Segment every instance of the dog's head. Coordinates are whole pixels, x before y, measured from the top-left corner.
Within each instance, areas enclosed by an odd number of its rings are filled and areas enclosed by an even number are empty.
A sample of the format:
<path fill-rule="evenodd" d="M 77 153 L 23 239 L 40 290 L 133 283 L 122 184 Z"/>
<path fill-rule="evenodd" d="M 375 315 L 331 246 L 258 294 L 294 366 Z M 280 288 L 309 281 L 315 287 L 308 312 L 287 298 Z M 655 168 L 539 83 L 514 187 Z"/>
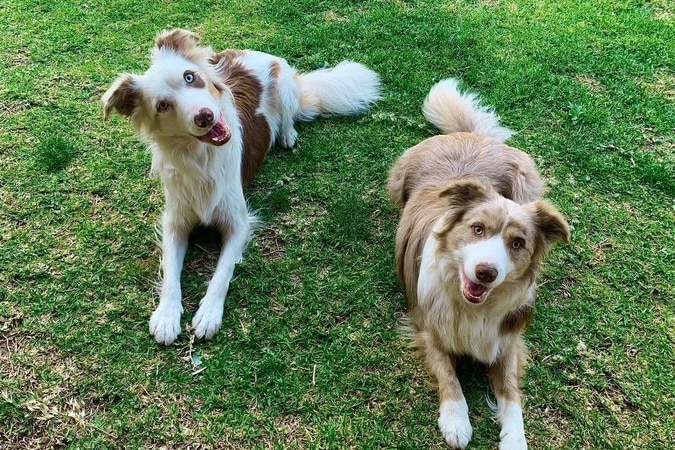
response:
<path fill-rule="evenodd" d="M 211 48 L 198 46 L 198 35 L 186 30 L 176 29 L 158 34 L 152 54 L 152 65 L 143 75 L 120 74 L 102 97 L 105 119 L 109 118 L 112 111 L 116 111 L 122 116 L 130 118 L 137 128 L 147 135 L 155 138 L 192 137 L 208 144 L 217 146 L 225 144 L 231 137 L 231 132 L 221 110 L 220 101 L 227 88 L 211 75 L 208 61 L 213 53 Z"/>
<path fill-rule="evenodd" d="M 440 195 L 448 202 L 449 210 L 444 219 L 442 229 L 435 235 L 439 239 L 441 256 L 457 263 L 452 266 L 458 273 L 455 278 L 459 279 L 461 292 L 466 301 L 473 304 L 482 304 L 493 290 L 507 283 L 521 282 L 529 284 L 534 281 L 546 252 L 554 242 L 562 240 L 566 242 L 570 239 L 569 226 L 561 214 L 547 202 L 539 200 L 525 205 L 518 204 L 499 195 L 488 185 L 471 180 L 459 180 L 449 185 Z"/>

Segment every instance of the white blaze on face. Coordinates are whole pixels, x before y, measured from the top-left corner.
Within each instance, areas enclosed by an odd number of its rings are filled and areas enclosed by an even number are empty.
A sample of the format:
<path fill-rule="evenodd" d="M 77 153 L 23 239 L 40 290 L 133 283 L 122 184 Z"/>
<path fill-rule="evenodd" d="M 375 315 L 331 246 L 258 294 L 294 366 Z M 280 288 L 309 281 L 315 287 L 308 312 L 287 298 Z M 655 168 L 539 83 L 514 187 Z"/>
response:
<path fill-rule="evenodd" d="M 229 131 L 218 103 L 218 99 L 214 98 L 205 82 L 190 85 L 185 78 L 185 73 L 194 73 L 203 80 L 205 76 L 200 67 L 171 52 L 161 52 L 156 57 L 154 63 L 143 76 L 138 79 L 142 87 L 143 96 L 147 103 L 146 107 L 151 120 L 155 123 L 153 129 L 167 136 L 179 136 L 192 135 L 214 145 L 219 145 L 229 140 Z M 214 118 L 212 127 L 200 127 L 195 122 L 195 118 L 204 110 L 209 110 Z M 157 110 L 160 102 L 164 104 L 165 110 Z"/>
<path fill-rule="evenodd" d="M 484 239 L 467 245 L 460 250 L 460 257 L 463 262 L 461 275 L 462 291 L 466 300 L 472 303 L 482 303 L 493 288 L 501 284 L 513 267 L 506 245 L 500 233 L 490 238 Z M 490 272 L 490 276 L 480 275 L 480 270 Z"/>

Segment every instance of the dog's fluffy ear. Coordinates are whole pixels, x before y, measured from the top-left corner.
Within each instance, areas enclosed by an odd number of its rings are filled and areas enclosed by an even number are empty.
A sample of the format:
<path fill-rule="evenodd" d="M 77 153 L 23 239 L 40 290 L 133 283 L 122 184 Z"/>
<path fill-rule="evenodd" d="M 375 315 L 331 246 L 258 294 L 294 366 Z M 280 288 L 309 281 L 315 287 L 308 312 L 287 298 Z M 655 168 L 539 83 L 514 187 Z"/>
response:
<path fill-rule="evenodd" d="M 131 117 L 140 104 L 140 92 L 138 88 L 135 76 L 130 74 L 121 74 L 112 84 L 102 97 L 101 100 L 104 110 L 104 120 L 108 120 L 113 109 L 114 109 L 122 116 L 127 117 Z"/>
<path fill-rule="evenodd" d="M 486 200 L 494 191 L 489 185 L 473 180 L 466 180 L 460 179 L 447 186 L 439 195 L 442 198 L 446 198 L 450 207 L 465 207 L 472 204 Z"/>
<path fill-rule="evenodd" d="M 171 30 L 164 30 L 157 35 L 155 43 L 158 50 L 167 47 L 181 54 L 187 53 L 198 45 L 200 37 L 195 33 L 188 30 L 176 28 Z"/>
<path fill-rule="evenodd" d="M 560 212 L 550 204 L 545 201 L 540 200 L 529 205 L 531 209 L 533 218 L 538 230 L 540 230 L 546 242 L 550 244 L 560 241 L 569 242 L 571 235 L 569 226 L 567 222 Z"/>

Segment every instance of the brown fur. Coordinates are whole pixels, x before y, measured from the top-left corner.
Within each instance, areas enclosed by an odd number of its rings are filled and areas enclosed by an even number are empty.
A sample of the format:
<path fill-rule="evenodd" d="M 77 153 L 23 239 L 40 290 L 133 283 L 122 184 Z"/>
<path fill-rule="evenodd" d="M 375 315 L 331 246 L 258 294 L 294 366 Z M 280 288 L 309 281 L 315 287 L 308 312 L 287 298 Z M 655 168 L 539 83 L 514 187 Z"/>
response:
<path fill-rule="evenodd" d="M 493 387 L 495 395 L 502 398 L 519 403 L 521 402 L 520 393 L 520 380 L 522 376 L 527 356 L 524 344 L 522 339 L 519 335 L 513 345 L 506 348 L 495 363 L 491 364 L 486 367 L 488 376 Z"/>
<path fill-rule="evenodd" d="M 394 202 L 400 207 L 404 206 L 413 192 L 427 186 L 440 186 L 453 179 L 466 178 L 487 182 L 501 195 L 518 203 L 523 203 L 537 199 L 541 196 L 544 186 L 531 158 L 524 152 L 504 144 L 495 139 L 487 138 L 468 133 L 461 132 L 432 137 L 409 149 L 400 158 L 390 172 L 388 189 Z"/>
<path fill-rule="evenodd" d="M 414 201 L 407 203 L 401 216 L 396 237 L 396 251 L 395 256 L 398 275 L 405 289 L 409 305 L 415 305 L 417 297 L 417 280 L 419 272 L 420 259 L 425 240 L 421 239 L 415 239 L 416 236 L 429 236 L 437 219 L 441 217 L 448 211 L 447 203 L 439 201 L 439 189 L 424 188 L 414 194 Z"/>
<path fill-rule="evenodd" d="M 242 180 L 245 185 L 249 184 L 260 167 L 272 143 L 272 137 L 270 128 L 266 119 L 256 112 L 261 100 L 262 86 L 255 76 L 241 64 L 236 61 L 232 50 L 214 54 L 209 61 L 218 68 L 218 73 L 222 80 L 232 92 L 239 117 L 242 123 L 244 150 L 242 161 Z"/>
<path fill-rule="evenodd" d="M 528 327 L 533 317 L 534 309 L 530 304 L 526 304 L 508 314 L 501 323 L 500 328 L 500 335 L 512 334 L 516 334 L 520 333 Z M 535 302 L 533 298 L 531 302 Z"/>
<path fill-rule="evenodd" d="M 443 351 L 439 336 L 434 332 L 423 331 L 416 334 L 416 345 L 420 352 L 420 356 L 438 391 L 440 401 L 456 401 L 462 399 L 462 390 L 459 382 L 456 376 L 456 369 L 457 365 L 456 357 Z"/>
<path fill-rule="evenodd" d="M 193 73 L 194 78 L 193 82 L 190 85 L 190 87 L 195 88 L 202 88 L 206 86 L 206 82 L 205 81 L 199 73 Z M 212 85 L 212 83 L 209 84 Z"/>
<path fill-rule="evenodd" d="M 113 89 L 117 85 L 115 90 L 110 100 L 104 107 L 104 120 L 108 120 L 113 109 L 117 110 L 122 115 L 128 117 L 132 116 L 134 112 L 139 106 L 139 99 L 134 86 L 134 81 L 132 75 L 126 74 L 119 77 L 113 85 Z"/>
<path fill-rule="evenodd" d="M 502 409 L 507 402 L 520 403 L 519 381 L 527 358 L 521 335 L 533 318 L 536 278 L 549 247 L 558 240 L 569 241 L 570 231 L 566 221 L 554 207 L 540 199 L 545 187 L 530 156 L 494 138 L 463 131 L 432 137 L 409 149 L 397 160 L 389 174 L 388 189 L 391 200 L 400 208 L 401 215 L 396 237 L 396 267 L 408 301 L 410 330 L 423 362 L 432 379 L 437 382 L 440 403 L 463 401 L 463 395 L 455 371 L 457 358 L 466 354 L 486 364 L 488 374 Z M 487 236 L 500 235 L 505 243 L 519 242 L 518 247 L 505 246 L 505 251 L 513 269 L 499 285 L 491 288 L 486 299 L 477 306 L 464 298 L 460 275 L 464 262 L 454 261 L 459 250 L 483 239 L 483 235 L 475 236 L 473 224 L 478 224 Z M 465 105 L 442 105 L 438 102 L 456 99 L 452 94 L 442 98 L 442 93 L 431 99 L 432 105 L 424 113 L 441 111 L 440 124 L 469 123 L 477 117 L 478 107 L 468 113 Z M 421 289 L 423 254 L 432 261 L 423 267 L 436 267 Z M 445 436 L 452 445 L 466 445 L 451 433 Z M 428 240 L 435 240 L 433 253 L 424 253 Z M 449 111 L 462 117 L 441 116 Z M 492 330 L 480 330 L 487 325 Z"/>
<path fill-rule="evenodd" d="M 194 61 L 201 61 L 205 60 L 212 55 L 213 51 L 210 47 L 204 47 L 198 45 L 200 39 L 198 35 L 191 31 L 183 29 L 172 29 L 174 30 L 164 31 L 158 34 L 155 41 L 156 49 L 160 50 L 166 47 L 183 56 L 187 59 Z"/>

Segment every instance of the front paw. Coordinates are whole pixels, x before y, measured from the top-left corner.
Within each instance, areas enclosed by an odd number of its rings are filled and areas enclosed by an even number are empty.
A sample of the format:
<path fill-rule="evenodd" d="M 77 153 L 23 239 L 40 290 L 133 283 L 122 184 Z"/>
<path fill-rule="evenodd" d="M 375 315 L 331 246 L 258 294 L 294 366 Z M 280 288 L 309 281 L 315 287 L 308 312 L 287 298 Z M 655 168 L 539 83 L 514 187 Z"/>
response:
<path fill-rule="evenodd" d="M 508 403 L 501 415 L 500 420 L 502 425 L 500 435 L 500 441 L 499 450 L 527 450 L 527 444 L 524 432 L 524 428 L 521 405 L 514 403 Z"/>
<path fill-rule="evenodd" d="M 192 326 L 194 330 L 194 334 L 198 338 L 210 339 L 217 333 L 221 326 L 222 320 L 224 300 L 214 300 L 206 297 L 201 301 L 201 305 L 199 308 L 192 321 Z"/>
<path fill-rule="evenodd" d="M 472 435 L 472 429 L 468 415 L 468 409 L 465 400 L 459 401 L 448 401 L 441 404 L 438 422 L 439 427 L 442 434 L 447 443 L 453 448 L 460 449 L 464 449 L 468 444 Z"/>
<path fill-rule="evenodd" d="M 158 343 L 166 345 L 172 344 L 180 333 L 181 329 L 180 324 L 180 320 L 182 312 L 182 307 L 173 303 L 161 302 L 151 316 L 149 323 L 149 329 L 150 333 Z"/>
<path fill-rule="evenodd" d="M 524 435 L 519 435 L 511 434 L 503 435 L 503 432 L 502 435 L 499 446 L 499 450 L 527 450 L 528 446 Z"/>

